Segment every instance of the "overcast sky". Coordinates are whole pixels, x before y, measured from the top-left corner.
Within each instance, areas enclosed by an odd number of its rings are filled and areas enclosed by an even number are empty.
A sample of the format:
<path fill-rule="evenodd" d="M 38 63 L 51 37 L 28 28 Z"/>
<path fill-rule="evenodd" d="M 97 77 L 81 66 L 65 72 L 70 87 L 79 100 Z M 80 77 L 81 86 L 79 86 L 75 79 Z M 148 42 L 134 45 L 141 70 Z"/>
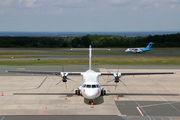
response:
<path fill-rule="evenodd" d="M 0 31 L 24 31 L 41 32 L 45 31 L 54 32 L 75 32 L 100 31 L 135 31 L 176 31 L 180 30 L 180 0 L 0 0 Z"/>

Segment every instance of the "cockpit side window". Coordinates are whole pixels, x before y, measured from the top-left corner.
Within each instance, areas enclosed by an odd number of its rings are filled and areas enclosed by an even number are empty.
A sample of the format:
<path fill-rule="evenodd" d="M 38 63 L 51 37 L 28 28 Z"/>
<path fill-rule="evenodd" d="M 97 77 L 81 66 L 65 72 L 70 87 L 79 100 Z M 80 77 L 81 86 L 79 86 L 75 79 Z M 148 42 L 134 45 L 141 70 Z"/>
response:
<path fill-rule="evenodd" d="M 95 86 L 98 88 L 100 88 L 100 86 L 98 85 Z"/>
<path fill-rule="evenodd" d="M 86 84 L 85 84 L 81 87 L 86 88 Z"/>

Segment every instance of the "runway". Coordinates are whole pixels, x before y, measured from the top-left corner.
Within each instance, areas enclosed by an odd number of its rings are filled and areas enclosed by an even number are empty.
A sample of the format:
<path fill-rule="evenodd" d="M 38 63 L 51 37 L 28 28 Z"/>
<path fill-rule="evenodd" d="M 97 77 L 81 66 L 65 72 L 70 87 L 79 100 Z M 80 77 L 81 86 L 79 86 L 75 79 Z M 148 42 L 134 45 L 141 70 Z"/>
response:
<path fill-rule="evenodd" d="M 135 53 L 126 53 L 125 54 L 124 49 L 112 49 L 111 51 L 121 52 L 121 54 L 117 54 L 99 55 L 93 54 L 93 58 L 103 58 L 120 57 L 159 57 L 176 56 L 180 56 L 180 53 L 169 53 L 169 51 L 174 51 L 179 52 L 180 50 L 180 49 L 156 49 L 152 51 L 160 51 L 157 53 L 153 53 L 145 52 L 137 54 Z M 10 57 L 11 58 L 1 59 L 0 60 L 32 60 L 39 59 L 43 60 L 52 59 L 64 59 L 81 58 L 87 58 L 89 57 L 88 53 L 87 55 L 55 55 L 49 55 L 51 54 L 45 55 L 41 55 L 43 54 L 37 55 L 30 55 L 26 54 L 21 56 L 29 56 L 32 58 L 16 58 L 14 55 L 13 59 Z M 57 52 L 55 53 L 62 52 L 73 52 L 69 49 L 0 49 L 0 52 L 5 52 L 3 51 L 10 52 L 42 52 L 46 53 Z M 101 51 L 103 50 L 96 49 L 97 52 L 97 50 Z M 79 50 L 73 50 L 78 52 Z M 79 51 L 83 51 L 84 50 L 82 49 Z M 87 50 L 89 49 L 85 50 L 84 51 L 89 51 Z M 93 51 L 91 52 L 93 53 Z"/>
<path fill-rule="evenodd" d="M 34 60 L 38 59 L 42 60 L 53 59 L 66 59 L 81 58 L 89 58 L 89 55 L 26 55 L 24 56 L 29 56 L 32 58 L 16 58 L 14 55 L 13 59 L 11 58 L 0 59 L 0 60 L 4 61 L 5 60 Z M 180 53 L 171 53 L 173 54 L 167 53 L 151 54 L 130 54 L 126 53 L 128 54 L 112 55 L 113 54 L 109 55 L 93 55 L 93 58 L 111 58 L 118 57 L 116 58 L 120 57 L 118 58 L 123 57 L 165 57 L 169 56 L 168 57 L 172 56 L 173 57 L 179 57 L 180 55 Z"/>
<path fill-rule="evenodd" d="M 0 119 L 8 120 L 9 119 L 40 119 L 38 118 L 45 119 L 80 119 L 105 119 L 103 120 L 112 119 L 118 119 L 122 120 L 127 119 L 147 120 L 152 119 L 152 120 L 165 119 L 169 120 L 174 119 L 180 119 L 180 87 L 179 89 L 180 83 L 179 79 L 180 75 L 180 67 L 176 67 L 170 66 L 169 67 L 165 66 L 158 68 L 158 66 L 150 66 L 150 70 L 146 65 L 146 69 L 142 66 L 122 66 L 122 68 L 118 71 L 123 72 L 176 72 L 176 74 L 171 75 L 129 76 L 125 76 L 120 79 L 125 83 L 123 85 L 120 81 L 115 91 L 115 83 L 113 82 L 106 83 L 107 80 L 112 80 L 114 76 L 103 76 L 99 77 L 100 84 L 109 91 L 106 96 L 102 96 L 95 100 L 93 109 L 82 96 L 75 96 L 72 90 L 77 88 L 81 84 L 82 76 L 69 76 L 69 78 L 77 82 L 70 81 L 67 83 L 68 89 L 66 90 L 64 82 L 58 85 L 54 85 L 62 79 L 57 76 L 49 76 L 42 86 L 39 88 L 36 87 L 44 80 L 45 76 L 40 76 L 16 74 L 7 73 L 3 75 L 2 70 L 0 70 L 0 87 L 3 92 L 4 96 L 0 96 Z M 117 72 L 116 66 L 93 66 L 94 71 L 108 72 L 106 71 Z M 46 70 L 52 71 L 54 66 L 31 66 L 23 69 L 40 70 Z M 77 67 L 73 66 L 65 66 L 65 70 L 69 71 L 73 67 L 74 72 L 81 70 L 82 71 L 86 70 L 89 66 L 81 66 Z M 4 66 L 3 70 L 4 69 L 22 69 L 24 68 L 20 66 Z M 61 66 L 56 66 L 54 70 L 55 72 L 59 68 L 61 72 Z M 67 94 L 67 100 L 65 100 L 65 94 Z M 117 95 L 119 96 L 119 100 L 117 100 Z"/>

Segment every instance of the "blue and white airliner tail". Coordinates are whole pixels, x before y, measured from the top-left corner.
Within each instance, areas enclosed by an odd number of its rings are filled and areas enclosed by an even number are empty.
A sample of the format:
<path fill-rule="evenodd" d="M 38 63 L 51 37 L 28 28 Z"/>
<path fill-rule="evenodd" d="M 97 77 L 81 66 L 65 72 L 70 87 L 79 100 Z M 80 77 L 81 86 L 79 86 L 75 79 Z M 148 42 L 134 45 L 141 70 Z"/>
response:
<path fill-rule="evenodd" d="M 131 52 L 137 53 L 144 52 L 152 50 L 151 47 L 153 46 L 151 45 L 155 43 L 150 42 L 147 47 L 143 48 L 129 48 L 126 50 L 125 51 L 126 53 Z"/>

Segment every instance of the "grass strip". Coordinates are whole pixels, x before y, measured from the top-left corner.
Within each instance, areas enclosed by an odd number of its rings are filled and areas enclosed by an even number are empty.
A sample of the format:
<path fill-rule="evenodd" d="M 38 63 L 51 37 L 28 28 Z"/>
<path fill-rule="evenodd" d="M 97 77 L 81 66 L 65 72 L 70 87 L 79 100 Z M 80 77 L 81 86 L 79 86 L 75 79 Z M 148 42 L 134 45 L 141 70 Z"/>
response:
<path fill-rule="evenodd" d="M 13 52 L 13 51 L 8 52 L 4 51 L 0 51 L 0 55 L 87 55 L 89 54 L 88 50 L 87 52 L 85 51 L 81 52 L 83 51 L 80 52 L 78 51 L 70 52 L 15 52 L 17 51 Z M 120 52 L 108 51 L 99 51 L 97 52 L 93 52 L 93 54 L 121 54 L 124 52 Z"/>
<path fill-rule="evenodd" d="M 92 61 L 92 65 L 180 65 L 180 57 L 119 57 L 115 58 L 93 58 Z M 16 65 L 14 66 L 23 65 L 88 65 L 89 63 L 89 59 L 87 58 L 76 58 L 72 59 L 61 59 L 43 60 L 14 60 L 4 61 L 0 61 L 0 65 L 9 65 L 11 66 Z"/>

